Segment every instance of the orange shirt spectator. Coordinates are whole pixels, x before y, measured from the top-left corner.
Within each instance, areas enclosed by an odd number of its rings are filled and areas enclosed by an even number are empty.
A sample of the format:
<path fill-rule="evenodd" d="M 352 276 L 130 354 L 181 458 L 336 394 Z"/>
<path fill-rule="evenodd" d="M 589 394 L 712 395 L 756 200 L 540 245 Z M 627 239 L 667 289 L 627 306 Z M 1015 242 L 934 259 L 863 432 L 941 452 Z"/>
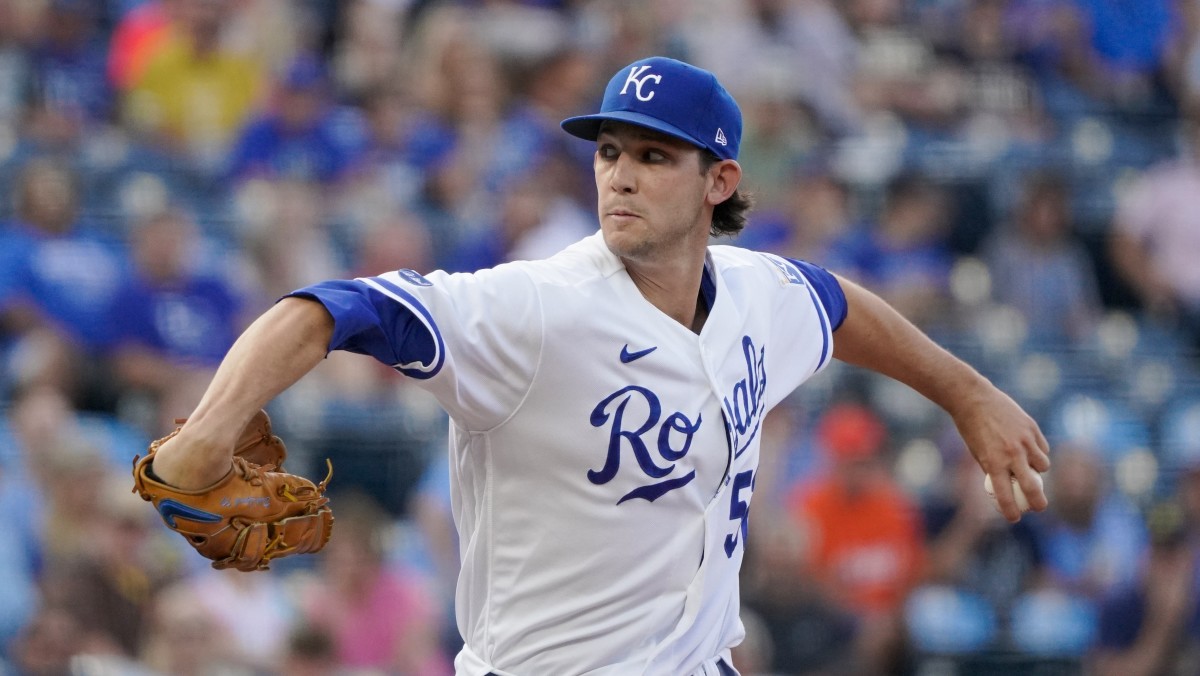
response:
<path fill-rule="evenodd" d="M 857 614 L 895 613 L 917 578 L 925 555 L 918 508 L 890 476 L 879 455 L 887 437 L 883 424 L 870 410 L 854 405 L 840 405 L 830 409 L 818 426 L 818 439 L 832 458 L 830 473 L 808 484 L 798 486 L 789 498 L 791 512 L 810 536 L 809 561 L 812 572 L 835 599 Z"/>

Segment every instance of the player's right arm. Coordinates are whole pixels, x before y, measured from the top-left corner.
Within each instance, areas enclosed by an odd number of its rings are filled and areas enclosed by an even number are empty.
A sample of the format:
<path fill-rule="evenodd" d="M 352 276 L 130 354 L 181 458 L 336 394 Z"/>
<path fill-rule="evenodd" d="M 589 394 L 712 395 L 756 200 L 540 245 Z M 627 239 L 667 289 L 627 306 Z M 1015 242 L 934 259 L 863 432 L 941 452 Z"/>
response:
<path fill-rule="evenodd" d="M 201 489 L 216 483 L 229 471 L 235 442 L 244 426 L 259 409 L 310 371 L 324 359 L 334 331 L 334 319 L 322 304 L 305 298 L 289 297 L 281 300 L 252 323 L 233 345 L 222 362 L 197 407 L 177 435 L 162 445 L 154 458 L 153 471 L 165 483 L 184 489 Z"/>
<path fill-rule="evenodd" d="M 941 407 L 950 415 L 967 446 L 985 473 L 992 475 L 998 504 L 1007 519 L 1016 522 L 1020 516 L 1008 476 L 1015 476 L 1035 510 L 1043 510 L 1048 502 L 1033 473 L 1047 471 L 1050 466 L 1048 445 L 1035 421 L 1008 396 L 977 371 L 941 347 L 876 295 L 854 283 L 839 277 L 847 304 L 847 317 L 834 334 L 834 358 L 872 370 L 904 383 Z"/>

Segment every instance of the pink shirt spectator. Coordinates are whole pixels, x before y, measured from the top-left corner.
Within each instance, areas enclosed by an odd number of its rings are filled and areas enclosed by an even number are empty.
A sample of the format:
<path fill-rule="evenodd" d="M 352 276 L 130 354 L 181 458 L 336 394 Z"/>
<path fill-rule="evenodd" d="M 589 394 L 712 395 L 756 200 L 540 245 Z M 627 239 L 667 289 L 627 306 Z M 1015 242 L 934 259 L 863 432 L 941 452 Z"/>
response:
<path fill-rule="evenodd" d="M 429 643 L 429 633 L 442 626 L 437 605 L 423 582 L 414 576 L 381 568 L 373 581 L 363 585 L 367 591 L 361 598 L 350 598 L 330 586 L 322 585 L 311 597 L 311 619 L 332 633 L 340 666 L 360 669 L 380 669 L 393 673 L 427 676 L 448 676 L 453 673 L 448 657 L 438 651 L 430 652 L 422 648 Z"/>
<path fill-rule="evenodd" d="M 1191 307 L 1200 307 L 1200 239 L 1200 164 L 1194 161 L 1182 160 L 1152 168 L 1134 183 L 1119 200 L 1116 223 L 1119 232 L 1139 242 L 1145 247 L 1149 264 L 1178 297 Z"/>

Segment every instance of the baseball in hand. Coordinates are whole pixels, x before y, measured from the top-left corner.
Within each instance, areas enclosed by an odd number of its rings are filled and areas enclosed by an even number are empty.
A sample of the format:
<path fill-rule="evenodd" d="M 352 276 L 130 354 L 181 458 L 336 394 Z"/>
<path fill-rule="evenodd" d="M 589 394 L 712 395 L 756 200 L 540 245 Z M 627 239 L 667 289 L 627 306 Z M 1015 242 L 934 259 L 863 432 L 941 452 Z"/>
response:
<path fill-rule="evenodd" d="M 1030 505 L 1026 496 L 1015 477 L 1010 477 L 1012 482 L 1013 491 L 1017 506 L 1022 513 L 1029 511 Z M 996 499 L 993 482 L 991 476 L 985 474 L 984 488 L 989 497 Z M 1043 486 L 1043 480 L 1039 472 L 1034 475 L 1039 486 Z"/>

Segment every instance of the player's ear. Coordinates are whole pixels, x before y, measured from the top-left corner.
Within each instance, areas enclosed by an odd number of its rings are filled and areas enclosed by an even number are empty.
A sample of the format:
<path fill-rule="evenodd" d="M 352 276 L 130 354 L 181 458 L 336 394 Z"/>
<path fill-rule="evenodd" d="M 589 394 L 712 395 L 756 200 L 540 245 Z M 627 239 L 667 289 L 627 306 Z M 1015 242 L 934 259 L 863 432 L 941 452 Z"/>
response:
<path fill-rule="evenodd" d="M 727 200 L 733 195 L 740 183 L 742 172 L 740 165 L 734 160 L 721 160 L 711 166 L 708 173 L 711 180 L 711 184 L 705 199 L 709 204 L 714 206 Z"/>

